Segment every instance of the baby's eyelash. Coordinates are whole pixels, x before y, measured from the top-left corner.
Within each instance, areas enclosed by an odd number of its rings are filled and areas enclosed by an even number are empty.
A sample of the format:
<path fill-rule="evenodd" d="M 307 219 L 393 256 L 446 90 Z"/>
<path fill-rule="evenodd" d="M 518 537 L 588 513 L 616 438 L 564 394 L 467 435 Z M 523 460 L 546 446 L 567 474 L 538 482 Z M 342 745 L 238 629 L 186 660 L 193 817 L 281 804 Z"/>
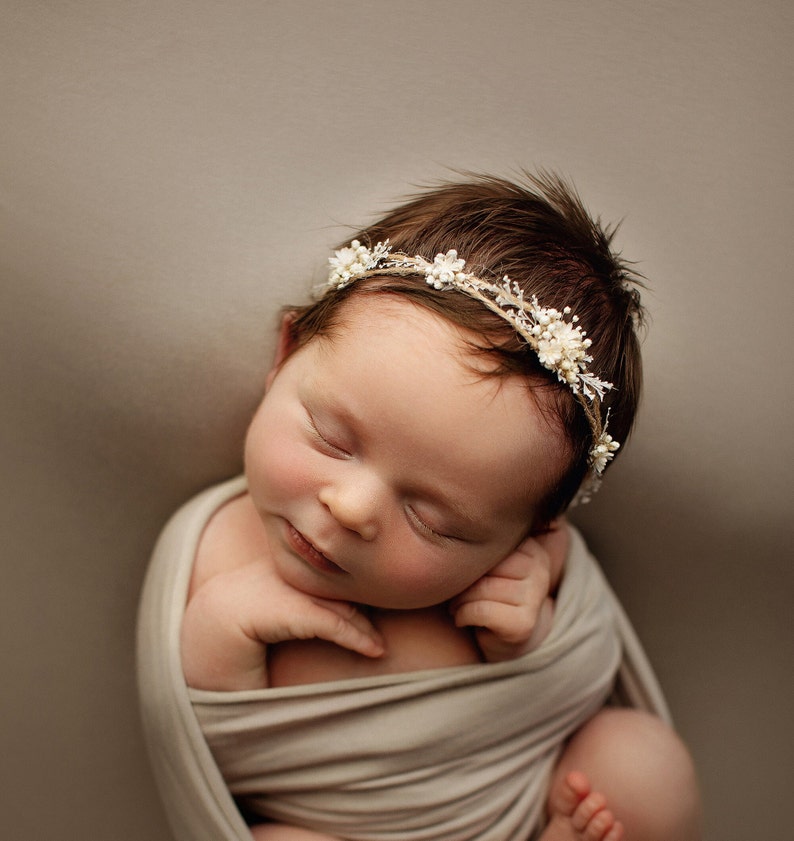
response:
<path fill-rule="evenodd" d="M 440 533 L 427 524 L 410 505 L 407 508 L 410 518 L 416 527 L 423 533 L 432 539 L 444 543 L 458 540 L 454 536 Z"/>
<path fill-rule="evenodd" d="M 328 451 L 331 455 L 348 458 L 351 454 L 345 450 L 328 440 L 322 433 L 317 426 L 313 417 L 310 413 L 307 413 L 309 424 L 309 430 L 312 436 L 322 448 Z"/>

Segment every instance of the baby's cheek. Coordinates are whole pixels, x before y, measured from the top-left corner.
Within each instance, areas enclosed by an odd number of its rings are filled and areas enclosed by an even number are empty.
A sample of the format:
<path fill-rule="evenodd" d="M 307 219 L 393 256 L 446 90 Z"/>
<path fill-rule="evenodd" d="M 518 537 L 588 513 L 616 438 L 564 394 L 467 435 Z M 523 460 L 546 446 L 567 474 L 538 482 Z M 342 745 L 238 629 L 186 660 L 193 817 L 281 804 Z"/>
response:
<path fill-rule="evenodd" d="M 453 560 L 432 558 L 419 556 L 414 557 L 410 562 L 405 561 L 398 565 L 394 583 L 401 592 L 413 595 L 413 604 L 407 606 L 413 608 L 440 604 L 451 599 L 468 588 L 480 577 L 479 573 L 460 565 Z"/>
<path fill-rule="evenodd" d="M 273 494 L 280 496 L 290 496 L 305 489 L 307 484 L 306 470 L 303 462 L 289 446 L 288 441 L 274 437 L 269 443 L 258 451 L 251 461 L 252 466 L 264 488 Z"/>

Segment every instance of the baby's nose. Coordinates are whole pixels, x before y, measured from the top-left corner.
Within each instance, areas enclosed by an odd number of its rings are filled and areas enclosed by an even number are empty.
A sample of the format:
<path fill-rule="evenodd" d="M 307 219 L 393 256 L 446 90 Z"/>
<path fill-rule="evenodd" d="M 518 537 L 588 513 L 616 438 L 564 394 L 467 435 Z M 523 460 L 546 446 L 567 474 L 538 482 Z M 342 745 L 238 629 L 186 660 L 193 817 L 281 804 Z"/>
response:
<path fill-rule="evenodd" d="M 356 533 L 365 540 L 370 541 L 374 540 L 378 532 L 378 504 L 377 494 L 363 482 L 350 482 L 343 485 L 330 486 L 322 489 L 318 495 L 321 503 L 325 506 L 337 522 L 345 528 Z"/>

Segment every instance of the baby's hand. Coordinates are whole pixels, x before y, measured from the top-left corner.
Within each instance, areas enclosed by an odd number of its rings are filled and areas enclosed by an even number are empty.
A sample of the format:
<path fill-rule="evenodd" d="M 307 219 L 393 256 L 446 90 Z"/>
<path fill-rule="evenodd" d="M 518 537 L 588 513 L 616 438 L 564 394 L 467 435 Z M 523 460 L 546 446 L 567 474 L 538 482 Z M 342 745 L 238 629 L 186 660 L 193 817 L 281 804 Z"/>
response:
<path fill-rule="evenodd" d="M 296 639 L 320 638 L 370 657 L 377 657 L 385 653 L 382 638 L 370 621 L 350 603 L 310 596 L 287 585 L 263 562 L 254 562 L 210 578 L 190 598 L 182 624 L 181 639 L 182 666 L 188 684 L 195 688 L 224 691 L 266 687 L 267 683 L 265 645 Z"/>
<path fill-rule="evenodd" d="M 553 594 L 560 579 L 569 543 L 569 535 L 563 524 L 559 523 L 547 533 L 526 539 L 509 555 L 469 588 L 454 599 L 449 605 L 458 627 L 473 626 L 478 644 L 487 662 L 494 662 L 516 658 L 532 650 L 545 638 L 551 628 L 553 615 Z"/>

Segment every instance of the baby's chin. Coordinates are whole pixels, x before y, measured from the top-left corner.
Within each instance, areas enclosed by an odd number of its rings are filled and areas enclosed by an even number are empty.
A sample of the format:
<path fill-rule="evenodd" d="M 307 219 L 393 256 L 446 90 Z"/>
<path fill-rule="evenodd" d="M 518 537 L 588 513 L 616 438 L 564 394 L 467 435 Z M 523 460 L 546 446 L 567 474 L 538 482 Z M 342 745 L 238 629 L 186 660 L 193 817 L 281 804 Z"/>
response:
<path fill-rule="evenodd" d="M 404 612 L 437 609 L 447 610 L 446 604 L 460 592 L 459 587 L 450 593 L 451 587 L 433 588 L 432 592 L 417 593 L 415 589 L 387 589 L 356 580 L 355 574 L 342 570 L 338 573 L 320 574 L 309 568 L 296 568 L 290 565 L 280 571 L 283 580 L 292 587 L 313 598 L 351 603 L 365 609 L 384 611 Z"/>
<path fill-rule="evenodd" d="M 414 593 L 396 594 L 369 594 L 365 591 L 361 597 L 349 600 L 363 607 L 384 611 L 404 612 L 445 609 L 448 603 L 455 595 L 434 595 L 422 597 Z"/>

